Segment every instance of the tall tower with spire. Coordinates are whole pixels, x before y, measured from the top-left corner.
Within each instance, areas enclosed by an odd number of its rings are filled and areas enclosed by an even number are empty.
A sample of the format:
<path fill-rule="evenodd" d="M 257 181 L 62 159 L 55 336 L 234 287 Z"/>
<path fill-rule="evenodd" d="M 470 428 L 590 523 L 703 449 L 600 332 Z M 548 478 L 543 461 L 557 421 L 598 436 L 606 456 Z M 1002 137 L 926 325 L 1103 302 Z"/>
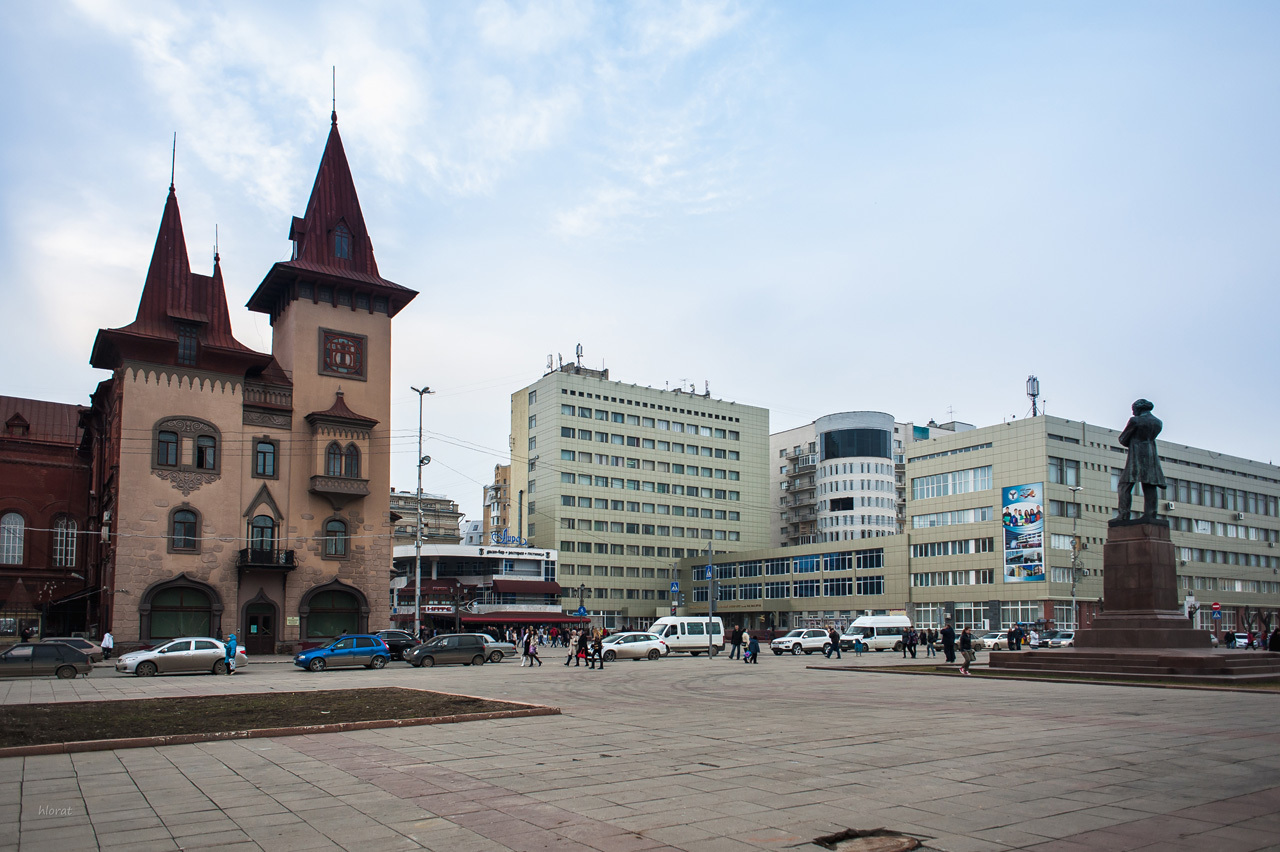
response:
<path fill-rule="evenodd" d="M 388 624 L 387 578 L 392 555 L 390 505 L 390 371 L 392 318 L 418 294 L 380 275 L 338 127 L 336 110 L 304 216 L 292 219 L 289 236 L 293 244 L 292 258 L 274 265 L 248 302 L 248 309 L 268 315 L 273 329 L 273 356 L 292 383 L 293 418 L 290 442 L 294 472 L 289 485 L 289 529 L 295 537 L 298 571 L 289 596 L 310 592 L 313 597 L 299 601 L 301 641 L 312 641 L 327 636 L 325 622 L 311 615 L 312 600 L 357 599 L 379 627 Z"/>
<path fill-rule="evenodd" d="M 272 267 L 249 301 L 249 309 L 269 315 L 273 328 L 272 354 L 256 352 L 234 339 L 219 256 L 215 253 L 211 275 L 192 272 L 172 179 L 134 322 L 98 331 L 91 364 L 112 373 L 96 390 L 85 422 L 93 440 L 91 511 L 103 529 L 94 570 L 104 589 L 99 626 L 114 633 L 119 647 L 185 636 L 238 636 L 253 655 L 387 626 L 391 543 L 389 451 L 391 320 L 417 293 L 380 277 L 334 116 L 305 215 L 292 221 L 293 257 Z"/>

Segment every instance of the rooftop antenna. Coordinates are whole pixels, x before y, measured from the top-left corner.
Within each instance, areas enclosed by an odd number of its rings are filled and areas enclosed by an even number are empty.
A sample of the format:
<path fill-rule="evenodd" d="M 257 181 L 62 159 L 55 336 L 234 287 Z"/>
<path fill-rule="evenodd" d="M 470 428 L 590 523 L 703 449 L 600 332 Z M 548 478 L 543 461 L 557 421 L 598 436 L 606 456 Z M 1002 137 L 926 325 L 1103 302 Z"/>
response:
<path fill-rule="evenodd" d="M 559 368 L 563 369 L 563 358 L 561 353 L 557 353 L 557 363 Z"/>
<path fill-rule="evenodd" d="M 546 368 L 548 372 L 552 371 L 553 367 L 553 356 L 550 354 L 548 354 L 547 359 L 547 363 Z"/>
<path fill-rule="evenodd" d="M 336 64 L 332 68 L 332 106 L 331 119 L 332 123 L 336 125 Z"/>
<path fill-rule="evenodd" d="M 219 260 L 219 250 L 218 227 L 215 223 L 215 231 L 214 260 L 216 264 Z"/>
<path fill-rule="evenodd" d="M 1038 398 L 1040 394 L 1040 384 L 1038 378 L 1031 374 L 1027 379 L 1026 384 L 1026 392 L 1032 403 L 1032 417 L 1038 416 L 1039 412 L 1038 407 Z"/>
<path fill-rule="evenodd" d="M 174 190 L 174 180 L 176 165 L 176 131 L 174 131 L 171 155 L 171 180 L 169 188 L 171 192 Z"/>
<path fill-rule="evenodd" d="M 581 367 L 582 360 L 583 354 L 583 348 L 581 343 L 578 343 L 575 350 L 577 366 Z"/>
<path fill-rule="evenodd" d="M 709 380 L 704 380 L 705 395 L 708 399 L 710 396 L 709 384 Z"/>

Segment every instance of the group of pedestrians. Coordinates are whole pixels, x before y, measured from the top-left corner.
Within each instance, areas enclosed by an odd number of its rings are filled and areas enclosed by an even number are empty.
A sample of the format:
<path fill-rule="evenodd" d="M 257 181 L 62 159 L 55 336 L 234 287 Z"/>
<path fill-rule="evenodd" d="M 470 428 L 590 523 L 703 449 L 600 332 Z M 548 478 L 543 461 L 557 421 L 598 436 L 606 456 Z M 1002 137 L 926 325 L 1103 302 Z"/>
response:
<path fill-rule="evenodd" d="M 741 659 L 743 663 L 749 664 L 758 663 L 759 653 L 759 639 L 745 630 L 739 625 L 735 625 L 729 634 L 730 648 L 729 660 Z"/>
<path fill-rule="evenodd" d="M 940 632 L 930 628 L 923 630 L 917 630 L 913 628 L 907 628 L 903 635 L 902 642 L 902 649 L 904 659 L 909 654 L 912 659 L 917 658 L 917 650 L 920 645 L 924 646 L 926 658 L 936 656 L 936 645 L 940 640 Z"/>
<path fill-rule="evenodd" d="M 564 665 L 578 667 L 584 664 L 590 669 L 604 670 L 604 650 L 603 645 L 606 632 L 600 629 L 592 630 L 575 630 L 565 636 L 565 643 L 568 650 Z"/>

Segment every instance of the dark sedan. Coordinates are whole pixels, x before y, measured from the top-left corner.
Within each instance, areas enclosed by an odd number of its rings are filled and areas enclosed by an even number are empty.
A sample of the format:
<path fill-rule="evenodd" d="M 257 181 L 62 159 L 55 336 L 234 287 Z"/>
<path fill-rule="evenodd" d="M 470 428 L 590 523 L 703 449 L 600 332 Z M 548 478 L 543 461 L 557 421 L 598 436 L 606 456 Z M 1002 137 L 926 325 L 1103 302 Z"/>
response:
<path fill-rule="evenodd" d="M 0 677 L 43 676 L 55 675 L 63 680 L 73 678 L 78 674 L 88 674 L 92 667 L 89 657 L 82 651 L 64 643 L 48 642 L 39 644 L 24 643 L 15 645 L 0 656 Z"/>
<path fill-rule="evenodd" d="M 403 660 L 406 652 L 420 643 L 411 633 L 401 630 L 389 629 L 380 631 L 376 634 L 386 645 L 390 651 L 392 660 Z"/>

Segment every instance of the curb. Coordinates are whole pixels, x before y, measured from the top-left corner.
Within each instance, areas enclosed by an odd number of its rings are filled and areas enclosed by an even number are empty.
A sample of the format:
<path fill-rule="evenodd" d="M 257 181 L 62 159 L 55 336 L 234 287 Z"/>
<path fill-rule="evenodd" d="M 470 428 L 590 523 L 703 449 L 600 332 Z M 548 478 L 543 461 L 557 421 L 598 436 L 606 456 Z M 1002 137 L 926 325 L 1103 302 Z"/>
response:
<path fill-rule="evenodd" d="M 973 673 L 978 676 L 989 681 L 1006 681 L 1115 686 L 1143 688 L 1192 690 L 1249 694 L 1277 694 L 1275 690 L 1256 689 L 1210 684 L 1146 683 L 1139 681 L 1110 680 L 1093 678 L 1031 677 L 1007 674 L 997 674 L 988 669 L 985 674 Z M 843 671 L 895 675 L 937 677 L 957 677 L 959 672 L 941 671 L 910 671 L 902 669 L 823 666 L 811 664 L 807 669 L 818 671 Z"/>
<path fill-rule="evenodd" d="M 371 720 L 293 727 L 258 729 L 227 732 L 216 732 L 43 744 L 0 748 L 0 758 L 74 753 L 163 746 L 246 739 L 296 736 L 389 728 L 458 723 L 474 721 L 560 715 L 560 708 L 531 705 L 525 709 L 407 719 L 383 720 Z"/>

